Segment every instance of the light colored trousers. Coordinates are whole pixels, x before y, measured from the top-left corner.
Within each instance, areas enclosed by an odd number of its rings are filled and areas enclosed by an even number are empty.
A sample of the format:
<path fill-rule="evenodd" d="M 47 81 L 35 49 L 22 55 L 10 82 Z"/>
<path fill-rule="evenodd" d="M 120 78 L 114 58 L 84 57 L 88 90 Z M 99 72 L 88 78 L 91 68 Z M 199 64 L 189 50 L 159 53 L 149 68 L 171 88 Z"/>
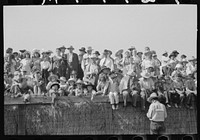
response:
<path fill-rule="evenodd" d="M 119 96 L 118 92 L 110 92 L 109 95 L 110 104 L 118 104 L 119 102 Z"/>

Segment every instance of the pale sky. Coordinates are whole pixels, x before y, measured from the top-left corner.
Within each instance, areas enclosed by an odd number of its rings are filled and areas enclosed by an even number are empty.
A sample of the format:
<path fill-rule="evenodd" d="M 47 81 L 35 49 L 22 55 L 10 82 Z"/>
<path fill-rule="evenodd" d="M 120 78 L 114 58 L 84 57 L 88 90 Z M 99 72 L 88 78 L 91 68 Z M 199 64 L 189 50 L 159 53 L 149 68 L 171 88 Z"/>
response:
<path fill-rule="evenodd" d="M 78 52 L 78 48 L 92 46 L 96 50 L 102 53 L 104 49 L 108 49 L 112 50 L 114 54 L 117 50 L 122 49 L 126 50 L 131 46 L 135 46 L 138 51 L 144 51 L 144 47 L 148 46 L 157 52 L 159 59 L 164 51 L 170 52 L 173 50 L 178 50 L 182 54 L 186 54 L 189 59 L 192 55 L 196 57 L 197 49 L 197 5 L 144 5 L 140 6 L 136 5 L 92 5 L 56 5 L 54 6 L 46 5 L 44 6 L 4 6 L 4 53 L 6 48 L 11 47 L 16 51 L 22 49 L 26 49 L 30 51 L 34 48 L 39 49 L 50 49 L 54 52 L 57 47 L 64 45 L 68 48 L 71 44 L 75 48 L 75 52 Z"/>

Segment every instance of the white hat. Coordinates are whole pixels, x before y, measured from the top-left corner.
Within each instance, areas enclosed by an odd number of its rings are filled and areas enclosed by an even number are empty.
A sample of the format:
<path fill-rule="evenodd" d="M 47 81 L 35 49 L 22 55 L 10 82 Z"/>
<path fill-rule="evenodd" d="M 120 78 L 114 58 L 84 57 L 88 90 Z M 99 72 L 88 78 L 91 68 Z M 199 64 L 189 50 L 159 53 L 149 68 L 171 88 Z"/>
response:
<path fill-rule="evenodd" d="M 174 67 L 177 68 L 183 68 L 183 65 L 179 63 Z"/>
<path fill-rule="evenodd" d="M 148 102 L 152 102 L 152 98 L 153 99 L 158 97 L 156 93 L 154 91 L 147 100 Z"/>

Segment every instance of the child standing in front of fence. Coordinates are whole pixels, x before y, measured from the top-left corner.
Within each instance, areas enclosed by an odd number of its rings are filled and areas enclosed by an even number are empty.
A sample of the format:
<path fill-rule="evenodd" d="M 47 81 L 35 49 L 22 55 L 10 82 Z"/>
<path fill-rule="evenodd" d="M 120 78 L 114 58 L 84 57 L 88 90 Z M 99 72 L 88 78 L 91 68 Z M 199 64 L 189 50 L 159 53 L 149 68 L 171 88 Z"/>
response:
<path fill-rule="evenodd" d="M 115 72 L 111 72 L 110 75 L 111 81 L 110 79 L 109 94 L 110 103 L 111 105 L 113 110 L 118 109 L 119 99 L 119 83 L 117 78 L 117 74 L 116 76 Z"/>

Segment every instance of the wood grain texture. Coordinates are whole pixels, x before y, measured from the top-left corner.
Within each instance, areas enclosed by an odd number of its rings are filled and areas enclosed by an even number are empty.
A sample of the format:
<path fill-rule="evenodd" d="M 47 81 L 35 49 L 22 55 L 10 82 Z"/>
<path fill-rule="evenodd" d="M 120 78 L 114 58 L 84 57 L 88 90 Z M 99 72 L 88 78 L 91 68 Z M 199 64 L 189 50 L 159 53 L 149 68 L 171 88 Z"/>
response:
<path fill-rule="evenodd" d="M 90 134 L 95 135 L 99 134 L 103 135 L 110 134 L 149 134 L 149 128 L 150 122 L 146 116 L 146 111 L 144 112 L 139 108 L 134 108 L 130 105 L 126 107 L 127 108 L 122 107 L 122 103 L 120 103 L 119 109 L 113 111 L 108 101 L 105 97 L 100 98 L 96 98 L 96 101 L 91 101 L 90 98 L 81 98 L 77 97 L 73 98 L 66 98 L 58 98 L 56 101 L 56 105 L 46 104 L 41 104 L 41 103 L 25 105 L 19 104 L 18 105 L 6 104 L 4 107 L 4 133 L 7 135 L 17 135 L 20 131 L 20 134 L 31 135 L 88 135 Z M 168 116 L 165 122 L 166 130 L 166 134 L 197 134 L 197 109 L 190 110 L 183 108 L 179 109 L 171 107 L 167 109 Z"/>

